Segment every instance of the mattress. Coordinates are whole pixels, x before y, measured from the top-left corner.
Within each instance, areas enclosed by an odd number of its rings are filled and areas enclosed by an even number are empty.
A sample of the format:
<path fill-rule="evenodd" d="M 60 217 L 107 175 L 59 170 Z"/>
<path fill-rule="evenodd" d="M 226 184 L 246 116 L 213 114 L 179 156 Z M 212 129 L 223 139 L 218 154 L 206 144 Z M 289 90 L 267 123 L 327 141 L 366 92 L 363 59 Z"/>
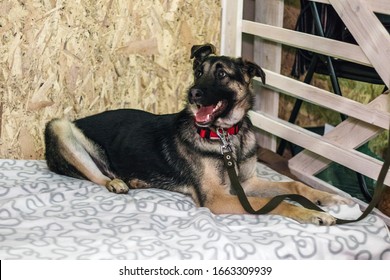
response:
<path fill-rule="evenodd" d="M 359 222 L 345 225 L 321 226 L 302 224 L 290 219 L 275 215 L 214 215 L 206 208 L 197 208 L 191 199 L 181 194 L 156 189 L 142 190 L 132 190 L 127 194 L 116 194 L 108 192 L 105 188 L 88 181 L 58 175 L 49 171 L 45 161 L 27 160 L 8 160 L 0 160 L 0 259 L 89 259 L 142 260 L 205 260 L 246 259 L 251 260 L 264 259 L 268 260 L 285 259 L 390 259 L 390 238 L 388 229 L 383 221 L 375 215 L 370 215 Z M 355 218 L 361 213 L 358 205 L 341 205 L 324 209 L 339 218 Z M 289 179 L 258 163 L 258 176 L 271 181 L 285 181 Z"/>

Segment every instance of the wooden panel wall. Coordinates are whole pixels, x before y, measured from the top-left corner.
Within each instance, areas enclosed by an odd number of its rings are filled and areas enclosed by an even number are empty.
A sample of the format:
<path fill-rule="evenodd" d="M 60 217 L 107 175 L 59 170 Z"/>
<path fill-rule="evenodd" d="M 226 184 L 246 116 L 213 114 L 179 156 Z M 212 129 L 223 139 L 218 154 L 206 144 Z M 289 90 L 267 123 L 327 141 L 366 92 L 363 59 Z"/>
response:
<path fill-rule="evenodd" d="M 43 127 L 50 118 L 64 116 L 72 119 L 96 113 L 104 110 L 129 107 L 142 109 L 157 113 L 168 113 L 177 111 L 182 108 L 186 90 L 192 83 L 190 53 L 190 49 L 193 44 L 212 43 L 219 47 L 221 6 L 219 1 L 209 0 L 195 0 L 191 1 L 171 0 L 78 0 L 71 1 L 39 0 L 17 1 L 11 0 L 1 0 L 0 5 L 0 158 L 29 159 L 43 159 Z"/>

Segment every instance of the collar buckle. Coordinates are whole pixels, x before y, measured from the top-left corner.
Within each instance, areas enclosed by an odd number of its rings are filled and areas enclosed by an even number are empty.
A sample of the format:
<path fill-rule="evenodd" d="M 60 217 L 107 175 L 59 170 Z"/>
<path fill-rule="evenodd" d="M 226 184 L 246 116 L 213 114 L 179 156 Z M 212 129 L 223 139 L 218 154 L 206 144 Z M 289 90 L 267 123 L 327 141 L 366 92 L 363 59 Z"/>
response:
<path fill-rule="evenodd" d="M 230 134 L 226 132 L 227 131 L 221 128 L 217 128 L 216 131 L 217 134 L 222 143 L 221 147 L 221 154 L 223 155 L 228 152 L 232 152 L 233 151 L 231 145 L 231 139 Z"/>

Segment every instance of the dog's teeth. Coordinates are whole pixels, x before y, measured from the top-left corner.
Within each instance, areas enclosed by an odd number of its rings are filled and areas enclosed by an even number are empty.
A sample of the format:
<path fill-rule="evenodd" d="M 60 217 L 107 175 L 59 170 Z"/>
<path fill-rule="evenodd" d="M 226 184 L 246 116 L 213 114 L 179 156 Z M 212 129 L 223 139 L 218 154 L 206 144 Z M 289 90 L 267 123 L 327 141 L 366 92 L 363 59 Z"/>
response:
<path fill-rule="evenodd" d="M 219 101 L 213 110 L 214 113 L 217 109 L 219 109 L 220 106 L 221 108 L 222 103 L 223 102 Z"/>

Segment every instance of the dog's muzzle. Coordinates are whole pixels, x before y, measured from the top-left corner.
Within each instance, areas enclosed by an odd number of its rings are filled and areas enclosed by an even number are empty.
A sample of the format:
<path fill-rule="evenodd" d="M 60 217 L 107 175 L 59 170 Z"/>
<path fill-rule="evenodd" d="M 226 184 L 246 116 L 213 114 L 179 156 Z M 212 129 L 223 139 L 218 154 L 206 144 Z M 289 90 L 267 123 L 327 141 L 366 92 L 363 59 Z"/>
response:
<path fill-rule="evenodd" d="M 202 100 L 204 96 L 204 92 L 201 89 L 197 88 L 191 88 L 189 94 L 189 101 L 191 104 L 196 103 L 200 103 Z"/>

